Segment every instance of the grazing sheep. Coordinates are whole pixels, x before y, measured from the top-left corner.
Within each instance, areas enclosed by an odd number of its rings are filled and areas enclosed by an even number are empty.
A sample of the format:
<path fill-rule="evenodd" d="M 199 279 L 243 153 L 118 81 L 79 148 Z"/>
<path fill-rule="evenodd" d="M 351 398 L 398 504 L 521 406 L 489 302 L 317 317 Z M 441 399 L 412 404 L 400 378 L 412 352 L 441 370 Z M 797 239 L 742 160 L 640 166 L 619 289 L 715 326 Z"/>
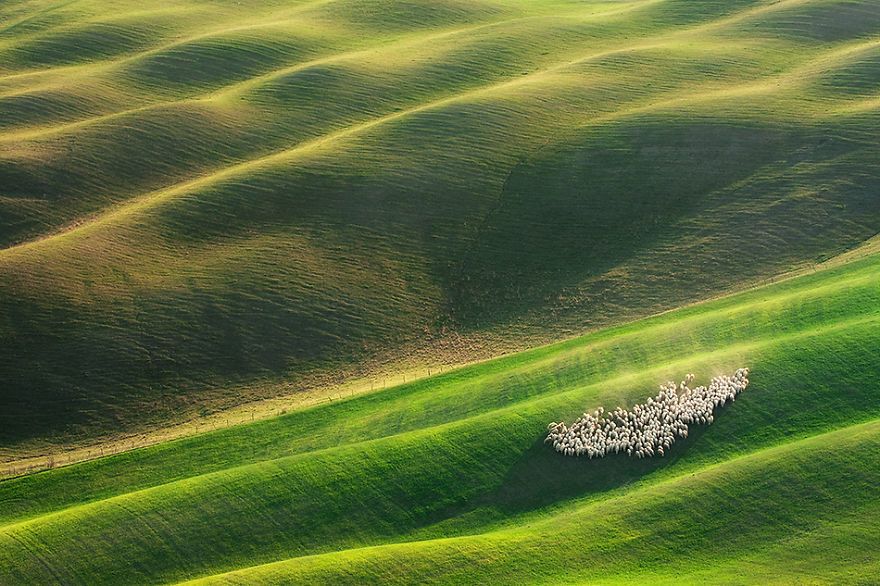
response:
<path fill-rule="evenodd" d="M 551 442 L 555 450 L 566 455 L 586 455 L 599 458 L 611 453 L 623 453 L 640 458 L 658 455 L 663 457 L 677 439 L 688 437 L 689 424 L 710 425 L 714 420 L 714 410 L 735 399 L 748 385 L 749 368 L 740 368 L 731 376 L 719 376 L 712 379 L 708 387 L 701 386 L 693 388 L 689 386 L 696 377 L 689 373 L 677 388 L 673 381 L 660 385 L 660 391 L 656 397 L 649 397 L 645 403 L 634 405 L 630 412 L 619 407 L 607 414 L 602 406 L 592 413 L 585 413 L 568 428 L 563 422 L 549 424 L 546 442 Z"/>

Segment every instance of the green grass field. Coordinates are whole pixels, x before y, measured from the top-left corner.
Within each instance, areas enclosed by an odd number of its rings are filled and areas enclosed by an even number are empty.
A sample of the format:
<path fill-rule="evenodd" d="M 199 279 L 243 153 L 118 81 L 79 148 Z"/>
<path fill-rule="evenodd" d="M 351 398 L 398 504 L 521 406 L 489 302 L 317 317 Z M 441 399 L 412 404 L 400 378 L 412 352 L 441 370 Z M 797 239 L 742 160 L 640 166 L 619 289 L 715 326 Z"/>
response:
<path fill-rule="evenodd" d="M 0 481 L 0 584 L 302 583 L 877 584 L 880 567 L 880 165 L 880 6 L 873 0 L 182 0 L 11 0 L 0 4 L 0 464 L 7 466 L 89 447 L 89 460 Z M 587 408 L 632 405 L 655 393 L 658 383 L 694 372 L 700 381 L 748 365 L 752 382 L 741 398 L 663 458 L 563 458 L 543 443 L 547 422 L 574 419 Z M 166 442 L 145 439 L 175 424 L 300 393 L 331 394 L 332 384 L 363 378 L 362 392 Z M 405 384 L 380 385 L 387 377 L 430 368 L 435 374 Z M 119 437 L 146 447 L 94 458 Z"/>
<path fill-rule="evenodd" d="M 681 582 L 871 583 L 880 563 L 877 487 L 880 480 L 880 403 L 877 399 L 880 333 L 880 254 L 872 254 L 771 286 L 451 372 L 425 380 L 256 422 L 0 483 L 0 566 L 8 583 L 165 583 L 200 578 L 210 581 L 279 583 L 445 582 Z M 542 442 L 547 421 L 573 417 L 585 407 L 632 403 L 651 393 L 655 383 L 692 369 L 705 377 L 743 364 L 753 368 L 750 389 L 713 424 L 675 446 L 670 457 L 636 461 L 622 456 L 596 461 L 560 457 Z"/>

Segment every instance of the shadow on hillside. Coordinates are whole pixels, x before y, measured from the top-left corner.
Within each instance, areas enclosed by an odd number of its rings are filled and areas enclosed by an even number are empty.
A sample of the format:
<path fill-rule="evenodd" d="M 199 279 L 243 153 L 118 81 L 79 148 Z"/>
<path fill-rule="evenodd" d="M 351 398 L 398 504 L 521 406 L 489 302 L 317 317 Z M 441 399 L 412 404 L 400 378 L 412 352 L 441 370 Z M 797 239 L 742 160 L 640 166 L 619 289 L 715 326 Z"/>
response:
<path fill-rule="evenodd" d="M 436 510 L 421 528 L 433 526 L 445 535 L 473 531 L 476 527 L 490 525 L 503 519 L 534 512 L 569 501 L 602 495 L 648 477 L 656 471 L 673 465 L 697 447 L 700 438 L 708 431 L 709 427 L 695 426 L 686 440 L 676 442 L 665 457 L 635 459 L 622 454 L 592 460 L 581 457 L 569 457 L 559 454 L 539 437 L 509 469 L 500 485 L 495 489 L 455 505 Z"/>
<path fill-rule="evenodd" d="M 649 476 L 657 470 L 673 465 L 686 454 L 707 431 L 708 427 L 694 425 L 688 438 L 676 442 L 665 456 L 640 459 L 630 457 L 624 454 L 616 454 L 600 459 L 589 459 L 582 457 L 568 457 L 555 452 L 549 444 L 544 444 L 543 437 L 535 442 L 509 471 L 499 489 L 486 497 L 479 506 L 490 505 L 507 514 L 526 513 L 567 500 L 587 497 L 620 488 Z"/>

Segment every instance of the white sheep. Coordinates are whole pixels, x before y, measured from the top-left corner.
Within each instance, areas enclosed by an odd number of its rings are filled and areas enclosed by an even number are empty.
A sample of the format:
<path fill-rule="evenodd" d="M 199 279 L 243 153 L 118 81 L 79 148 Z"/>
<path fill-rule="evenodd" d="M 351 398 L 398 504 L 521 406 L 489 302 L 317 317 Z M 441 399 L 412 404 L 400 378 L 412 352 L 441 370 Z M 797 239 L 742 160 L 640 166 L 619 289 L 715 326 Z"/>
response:
<path fill-rule="evenodd" d="M 689 388 L 695 377 L 689 373 L 677 387 L 672 381 L 661 385 L 657 397 L 649 397 L 645 403 L 634 405 L 630 412 L 619 407 L 607 414 L 602 406 L 591 413 L 585 413 L 568 428 L 564 422 L 549 424 L 546 442 L 552 442 L 555 450 L 566 455 L 585 455 L 600 458 L 610 453 L 623 453 L 640 458 L 656 455 L 664 456 L 676 439 L 688 437 L 690 423 L 711 424 L 714 420 L 714 410 L 732 400 L 747 387 L 749 370 L 741 367 L 731 376 L 719 376 L 712 379 L 708 387 Z"/>

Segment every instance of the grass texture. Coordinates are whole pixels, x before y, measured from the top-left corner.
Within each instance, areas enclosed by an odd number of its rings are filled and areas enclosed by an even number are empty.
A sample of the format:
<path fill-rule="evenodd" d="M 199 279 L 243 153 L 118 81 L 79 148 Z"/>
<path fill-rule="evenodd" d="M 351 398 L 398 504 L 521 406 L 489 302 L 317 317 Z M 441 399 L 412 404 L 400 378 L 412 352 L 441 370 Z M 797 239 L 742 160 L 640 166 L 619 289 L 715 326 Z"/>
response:
<path fill-rule="evenodd" d="M 191 414 L 273 394 L 280 381 L 315 381 L 380 361 L 466 359 L 581 332 L 585 334 L 417 380 L 259 420 L 0 482 L 0 584 L 464 584 L 872 584 L 880 571 L 880 257 L 877 128 L 880 117 L 880 11 L 873 0 L 317 0 L 253 2 L 13 1 L 0 6 L 0 447 L 4 459 L 163 424 Z M 548 421 L 572 420 L 586 409 L 632 405 L 655 393 L 659 382 L 695 372 L 698 384 L 744 365 L 751 369 L 749 388 L 708 427 L 699 428 L 662 458 L 564 458 L 543 443 Z M 788 270 L 798 275 L 759 285 Z"/>
<path fill-rule="evenodd" d="M 642 317 L 761 282 L 781 272 L 810 267 L 874 236 L 880 219 L 876 133 L 880 92 L 880 16 L 872 0 L 538 0 L 333 0 L 235 3 L 164 0 L 146 5 L 128 0 L 13 1 L 0 6 L 0 404 L 0 456 L 8 460 L 162 425 L 211 411 L 391 365 L 469 361 Z"/>
<path fill-rule="evenodd" d="M 873 254 L 770 286 L 403 385 L 259 421 L 0 483 L 0 562 L 5 583 L 169 583 L 191 579 L 235 583 L 590 582 L 705 581 L 707 575 L 734 583 L 787 582 L 806 577 L 808 583 L 869 583 L 877 568 L 880 539 L 876 493 L 880 475 L 880 406 L 877 391 L 880 364 L 875 351 L 880 339 L 880 255 Z M 571 419 L 586 408 L 632 404 L 652 393 L 656 382 L 693 370 L 705 377 L 745 364 L 752 368 L 751 386 L 709 426 L 672 447 L 669 457 L 637 460 L 618 455 L 595 461 L 561 457 L 542 442 L 548 420 Z"/>

